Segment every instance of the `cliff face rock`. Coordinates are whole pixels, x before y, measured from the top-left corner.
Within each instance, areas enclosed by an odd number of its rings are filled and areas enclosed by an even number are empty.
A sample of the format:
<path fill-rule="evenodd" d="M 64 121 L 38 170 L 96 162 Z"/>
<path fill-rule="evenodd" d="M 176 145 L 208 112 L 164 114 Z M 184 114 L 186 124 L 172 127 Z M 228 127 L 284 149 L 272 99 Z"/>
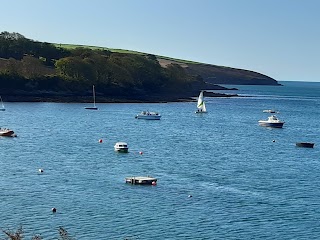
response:
<path fill-rule="evenodd" d="M 213 84 L 221 84 L 244 85 L 281 85 L 274 79 L 265 75 L 249 70 L 239 69 L 214 65 L 188 62 L 179 62 L 167 59 L 158 58 L 159 63 L 164 67 L 165 67 L 172 63 L 178 64 L 182 67 L 186 69 L 189 74 L 196 75 L 200 75 L 205 82 Z"/>
<path fill-rule="evenodd" d="M 219 66 L 203 64 L 188 64 L 187 71 L 192 74 L 201 75 L 204 81 L 215 84 L 228 84 L 249 85 L 280 85 L 276 80 L 272 78 L 262 74 L 252 71 Z"/>

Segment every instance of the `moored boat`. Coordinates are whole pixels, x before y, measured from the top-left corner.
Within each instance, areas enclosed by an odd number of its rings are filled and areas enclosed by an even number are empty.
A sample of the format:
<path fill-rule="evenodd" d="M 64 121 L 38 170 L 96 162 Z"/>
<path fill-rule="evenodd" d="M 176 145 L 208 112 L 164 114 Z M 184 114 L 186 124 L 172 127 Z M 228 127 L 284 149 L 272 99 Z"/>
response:
<path fill-rule="evenodd" d="M 314 143 L 306 142 L 297 142 L 296 145 L 297 147 L 312 148 L 314 147 Z"/>
<path fill-rule="evenodd" d="M 275 115 L 270 115 L 272 116 L 268 117 L 268 120 L 262 120 L 258 121 L 258 122 L 260 126 L 276 128 L 282 128 L 285 122 L 282 121 L 278 119 Z"/>
<path fill-rule="evenodd" d="M 149 176 L 145 177 L 139 176 L 137 177 L 126 177 L 125 180 L 126 183 L 134 184 L 145 185 L 156 185 L 157 181 L 157 179 Z"/>
<path fill-rule="evenodd" d="M 128 151 L 128 144 L 125 142 L 117 142 L 114 146 L 114 150 L 118 152 L 120 152 L 127 153 Z"/>
<path fill-rule="evenodd" d="M 0 136 L 12 137 L 15 136 L 14 131 L 6 128 L 0 128 Z"/>
<path fill-rule="evenodd" d="M 139 119 L 154 120 L 159 120 L 161 119 L 161 115 L 157 112 L 143 111 L 141 113 L 135 116 L 135 118 Z"/>
<path fill-rule="evenodd" d="M 263 110 L 263 112 L 268 113 L 279 113 L 279 111 L 272 109 L 266 109 L 268 110 Z"/>
<path fill-rule="evenodd" d="M 95 96 L 95 87 L 94 84 L 92 89 L 93 97 L 93 106 L 91 107 L 85 107 L 85 109 L 90 110 L 98 110 L 98 107 L 96 107 Z"/>

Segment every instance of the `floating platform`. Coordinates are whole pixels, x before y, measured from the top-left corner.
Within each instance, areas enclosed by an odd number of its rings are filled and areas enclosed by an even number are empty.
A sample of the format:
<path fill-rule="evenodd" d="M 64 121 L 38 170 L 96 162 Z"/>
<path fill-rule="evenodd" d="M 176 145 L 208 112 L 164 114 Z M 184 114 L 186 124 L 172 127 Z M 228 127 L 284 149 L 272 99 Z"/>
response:
<path fill-rule="evenodd" d="M 296 145 L 297 147 L 312 148 L 314 147 L 314 143 L 306 142 L 297 142 Z"/>
<path fill-rule="evenodd" d="M 133 185 L 156 185 L 157 181 L 157 179 L 149 176 L 145 177 L 141 176 L 136 176 L 138 177 L 127 177 L 125 178 L 125 182 Z"/>

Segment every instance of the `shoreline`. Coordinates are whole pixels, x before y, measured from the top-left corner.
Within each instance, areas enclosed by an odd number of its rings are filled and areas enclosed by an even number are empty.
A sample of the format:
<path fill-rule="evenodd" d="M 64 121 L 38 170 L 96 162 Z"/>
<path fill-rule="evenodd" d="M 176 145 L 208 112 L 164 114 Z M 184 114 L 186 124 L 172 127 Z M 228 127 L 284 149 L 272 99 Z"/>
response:
<path fill-rule="evenodd" d="M 139 98 L 130 98 L 126 96 L 116 97 L 110 97 L 96 96 L 96 103 L 155 103 L 178 102 L 193 102 L 197 101 L 197 96 L 190 97 L 182 96 L 146 96 Z M 83 97 L 75 96 L 19 96 L 5 95 L 1 95 L 4 102 L 44 102 L 67 103 L 92 103 L 92 97 L 86 96 Z M 218 93 L 206 92 L 206 97 L 222 97 L 226 98 L 233 97 L 240 97 L 236 94 L 224 94 Z"/>

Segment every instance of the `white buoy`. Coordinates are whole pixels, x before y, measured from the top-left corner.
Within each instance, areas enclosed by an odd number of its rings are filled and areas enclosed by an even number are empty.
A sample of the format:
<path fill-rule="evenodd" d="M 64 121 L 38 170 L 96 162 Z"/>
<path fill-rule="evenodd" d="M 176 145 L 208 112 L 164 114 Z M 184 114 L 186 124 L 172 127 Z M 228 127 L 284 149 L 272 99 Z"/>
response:
<path fill-rule="evenodd" d="M 45 172 L 44 171 L 44 170 L 40 168 L 40 169 L 37 170 L 41 173 Z"/>

